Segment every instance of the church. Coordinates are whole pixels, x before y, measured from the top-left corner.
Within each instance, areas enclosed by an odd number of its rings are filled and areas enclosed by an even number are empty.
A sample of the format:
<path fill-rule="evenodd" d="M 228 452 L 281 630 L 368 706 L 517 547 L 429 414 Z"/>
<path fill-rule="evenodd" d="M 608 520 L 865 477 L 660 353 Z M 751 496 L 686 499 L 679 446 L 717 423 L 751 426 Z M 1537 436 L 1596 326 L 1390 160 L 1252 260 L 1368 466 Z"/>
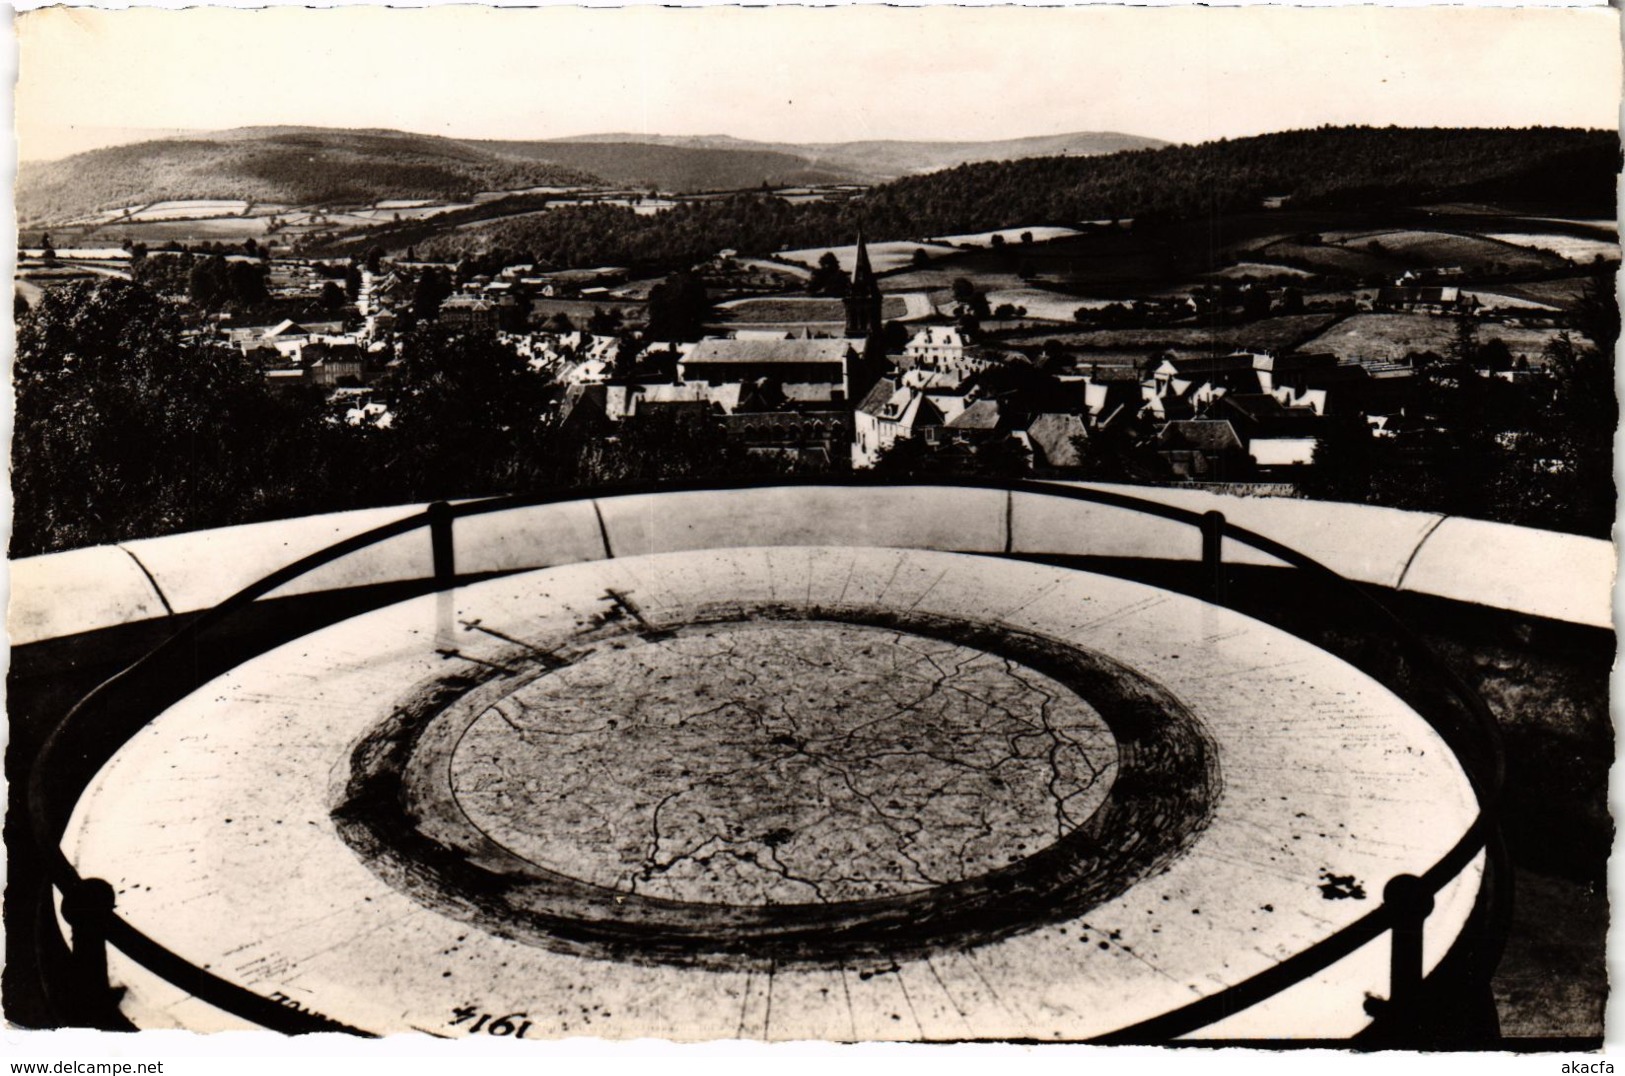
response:
<path fill-rule="evenodd" d="M 857 236 L 855 262 L 847 294 L 844 300 L 845 314 L 845 336 L 850 340 L 863 340 L 862 345 L 855 346 L 848 370 L 848 390 L 853 401 L 862 399 L 877 382 L 891 370 L 891 362 L 887 359 L 883 318 L 883 297 L 871 264 L 861 227 Z"/>
<path fill-rule="evenodd" d="M 846 320 L 845 337 L 850 338 L 883 338 L 883 298 L 869 258 L 865 241 L 860 228 L 857 237 L 855 263 L 847 295 L 844 300 Z"/>

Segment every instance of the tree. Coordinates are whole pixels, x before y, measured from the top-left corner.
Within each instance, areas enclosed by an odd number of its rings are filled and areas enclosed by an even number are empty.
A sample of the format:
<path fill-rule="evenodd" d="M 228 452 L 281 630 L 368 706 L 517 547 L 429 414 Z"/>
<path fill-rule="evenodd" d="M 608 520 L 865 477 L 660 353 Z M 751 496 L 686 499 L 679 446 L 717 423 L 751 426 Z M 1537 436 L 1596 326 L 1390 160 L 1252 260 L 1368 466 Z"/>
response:
<path fill-rule="evenodd" d="M 644 352 L 644 344 L 633 333 L 626 333 L 619 338 L 614 359 L 612 363 L 612 375 L 618 379 L 630 378 L 636 370 L 638 357 Z"/>
<path fill-rule="evenodd" d="M 266 286 L 266 268 L 261 264 L 242 262 L 227 262 L 226 267 L 226 292 L 229 301 L 239 307 L 253 307 L 265 302 L 269 296 Z"/>
<path fill-rule="evenodd" d="M 1072 446 L 1078 457 L 1078 475 L 1089 480 L 1104 482 L 1132 482 L 1141 480 L 1151 471 L 1150 462 L 1156 458 L 1148 452 L 1143 454 L 1150 458 L 1141 460 L 1127 423 L 1119 422 L 1090 431 L 1089 435 L 1072 438 Z"/>
<path fill-rule="evenodd" d="M 188 279 L 188 294 L 194 304 L 206 310 L 213 310 L 225 300 L 227 287 L 224 277 L 224 260 L 216 257 L 200 259 L 193 264 Z"/>
<path fill-rule="evenodd" d="M 1548 396 L 1527 428 L 1511 438 L 1505 465 L 1497 480 L 1496 501 L 1507 521 L 1607 538 L 1614 522 L 1616 492 L 1613 477 L 1613 435 L 1619 420 L 1611 350 L 1580 345 L 1566 331 L 1550 342 L 1545 353 Z"/>
<path fill-rule="evenodd" d="M 336 312 L 346 304 L 346 297 L 343 290 L 332 280 L 324 282 L 320 295 L 319 302 L 323 309 L 329 312 Z"/>
<path fill-rule="evenodd" d="M 1515 360 L 1510 348 L 1503 339 L 1496 337 L 1484 343 L 1477 349 L 1476 364 L 1480 369 L 1499 372 L 1515 369 Z"/>
<path fill-rule="evenodd" d="M 450 280 L 445 271 L 437 267 L 432 267 L 422 271 L 415 284 L 411 311 L 418 322 L 437 320 L 440 306 L 444 300 L 450 296 L 452 290 Z"/>
<path fill-rule="evenodd" d="M 1373 482 L 1379 468 L 1376 443 L 1369 426 L 1363 422 L 1331 420 L 1323 425 L 1324 432 L 1316 438 L 1311 468 L 1297 481 L 1301 493 L 1316 499 L 1365 503 L 1373 494 Z"/>
<path fill-rule="evenodd" d="M 703 281 L 692 272 L 683 271 L 672 274 L 652 289 L 649 296 L 646 333 L 649 339 L 665 341 L 696 341 L 703 334 L 705 322 L 711 311 L 710 300 Z"/>
<path fill-rule="evenodd" d="M 614 335 L 619 332 L 623 322 L 623 316 L 619 308 L 612 308 L 607 311 L 599 307 L 595 307 L 587 325 L 588 331 L 595 335 Z"/>
<path fill-rule="evenodd" d="M 947 476 L 1022 477 L 1031 471 L 1031 455 L 1019 441 L 1007 436 L 974 443 L 948 442 L 933 444 L 918 436 L 898 439 L 877 457 L 874 468 L 876 475 L 916 477 Z"/>
<path fill-rule="evenodd" d="M 1462 313 L 1454 319 L 1452 338 L 1447 351 L 1447 356 L 1451 362 L 1466 368 L 1472 368 L 1477 365 L 1478 351 L 1477 319 Z"/>
<path fill-rule="evenodd" d="M 291 510 L 289 491 L 300 473 L 319 469 L 309 457 L 302 412 L 271 397 L 258 370 L 236 349 L 190 337 L 177 309 L 134 283 L 106 280 L 50 289 L 18 323 L 15 367 L 16 417 L 12 449 L 15 517 L 11 554 L 19 556 L 243 521 L 268 511 Z"/>
<path fill-rule="evenodd" d="M 848 293 L 850 281 L 834 253 L 827 250 L 820 258 L 808 281 L 808 292 L 813 295 L 820 295 L 834 297 L 843 297 Z"/>
<path fill-rule="evenodd" d="M 729 439 L 723 425 L 714 417 L 685 410 L 673 413 L 662 410 L 624 420 L 615 437 L 588 441 L 577 448 L 570 482 L 587 487 L 673 480 L 720 475 L 736 476 L 758 470 L 741 446 Z"/>
<path fill-rule="evenodd" d="M 394 384 L 395 444 L 381 475 L 401 499 L 416 501 L 534 489 L 546 473 L 543 421 L 548 407 L 550 382 L 531 368 L 513 349 L 489 334 L 455 333 L 436 325 L 420 325 L 401 339 Z"/>
<path fill-rule="evenodd" d="M 1246 288 L 1242 295 L 1242 310 L 1245 317 L 1251 320 L 1260 320 L 1269 316 L 1271 309 L 1271 300 L 1268 290 L 1259 284 L 1253 284 Z"/>

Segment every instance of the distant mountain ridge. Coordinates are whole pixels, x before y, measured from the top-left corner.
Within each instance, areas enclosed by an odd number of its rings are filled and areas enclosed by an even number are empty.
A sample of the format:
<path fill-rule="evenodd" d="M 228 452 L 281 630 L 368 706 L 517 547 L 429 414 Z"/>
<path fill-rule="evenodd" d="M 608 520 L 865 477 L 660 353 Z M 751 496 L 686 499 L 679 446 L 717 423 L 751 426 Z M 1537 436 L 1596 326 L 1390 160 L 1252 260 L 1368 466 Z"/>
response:
<path fill-rule="evenodd" d="M 470 140 L 389 130 L 272 126 L 200 132 L 104 147 L 57 160 L 22 162 L 17 178 L 17 210 L 24 223 L 56 223 L 117 206 L 180 199 L 243 199 L 262 203 L 328 207 L 397 198 L 465 198 L 479 191 L 555 185 L 623 186 L 681 192 L 844 183 L 868 185 L 971 163 L 1043 156 L 1092 156 L 1165 145 L 1157 140 L 1109 132 L 1086 132 L 982 142 L 881 140 L 837 143 L 764 143 L 726 136 L 594 135 L 560 140 Z"/>
<path fill-rule="evenodd" d="M 760 142 L 723 135 L 674 136 L 603 133 L 526 144 L 536 146 L 645 145 L 697 151 L 771 153 L 802 160 L 803 168 L 831 175 L 844 175 L 854 182 L 877 182 L 954 167 L 962 164 L 1054 156 L 1095 156 L 1135 149 L 1157 148 L 1170 144 L 1161 140 L 1116 132 L 1075 132 L 987 141 L 874 140 L 825 143 Z"/>
<path fill-rule="evenodd" d="M 58 222 L 116 206 L 180 199 L 238 199 L 291 206 L 365 204 L 391 198 L 465 198 L 481 191 L 555 185 L 599 185 L 599 178 L 552 163 L 501 156 L 454 139 L 386 130 L 342 130 L 302 127 L 251 127 L 107 147 L 54 161 L 21 163 L 16 182 L 16 207 L 21 222 Z"/>
<path fill-rule="evenodd" d="M 664 268 L 696 263 L 726 248 L 749 254 L 848 244 L 860 227 L 869 239 L 921 242 L 925 237 L 1133 218 L 1135 232 L 1179 231 L 1194 222 L 1205 236 L 1228 214 L 1262 213 L 1268 204 L 1363 211 L 1462 200 L 1512 201 L 1586 215 L 1612 214 L 1620 159 L 1620 139 L 1615 131 L 1572 129 L 1323 128 L 1084 158 L 1061 156 L 977 163 L 902 178 L 871 188 L 859 198 L 795 204 L 746 192 L 691 203 L 651 217 L 603 204 L 525 215 L 434 235 L 429 227 L 410 238 L 419 253 L 447 259 L 470 257 L 567 265 L 634 265 Z"/>
<path fill-rule="evenodd" d="M 531 142 L 478 140 L 466 144 L 510 157 L 548 162 L 597 175 L 610 185 L 678 192 L 756 188 L 765 183 L 775 187 L 825 184 L 881 182 L 886 177 L 843 167 L 821 167 L 804 156 L 763 148 L 733 148 L 608 140 L 584 142 L 562 141 Z"/>

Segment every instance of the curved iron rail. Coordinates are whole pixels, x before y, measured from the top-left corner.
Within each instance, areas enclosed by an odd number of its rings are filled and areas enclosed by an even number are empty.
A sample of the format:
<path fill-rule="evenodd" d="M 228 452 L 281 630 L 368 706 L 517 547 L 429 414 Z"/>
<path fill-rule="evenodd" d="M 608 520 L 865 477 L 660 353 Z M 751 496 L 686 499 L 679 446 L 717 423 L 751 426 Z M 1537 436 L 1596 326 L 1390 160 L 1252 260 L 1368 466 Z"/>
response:
<path fill-rule="evenodd" d="M 81 878 L 60 848 L 68 818 L 85 785 L 63 798 L 50 788 L 56 756 L 66 750 L 86 711 L 106 703 L 120 685 L 183 654 L 206 631 L 261 597 L 328 563 L 400 535 L 429 528 L 437 590 L 456 586 L 453 523 L 456 519 L 546 505 L 630 496 L 692 492 L 724 493 L 760 489 L 931 487 L 985 490 L 1090 503 L 1164 519 L 1198 529 L 1214 599 L 1223 592 L 1222 542 L 1228 538 L 1269 555 L 1348 597 L 1383 626 L 1408 659 L 1441 685 L 1464 711 L 1466 719 L 1442 723 L 1434 713 L 1417 711 L 1444 738 L 1465 771 L 1479 804 L 1479 815 L 1447 853 L 1420 876 L 1401 875 L 1387 884 L 1382 905 L 1341 930 L 1246 980 L 1171 1011 L 1092 1040 L 1105 1045 L 1165 1041 L 1191 1033 L 1280 993 L 1390 932 L 1395 935 L 1388 1010 L 1414 1001 L 1422 981 L 1421 931 L 1436 894 L 1490 847 L 1505 769 L 1498 723 L 1478 695 L 1374 595 L 1317 561 L 1277 541 L 1225 521 L 1219 512 L 1202 513 L 1107 490 L 1024 480 L 949 478 L 878 480 L 862 476 L 827 476 L 801 480 L 688 481 L 498 497 L 452 504 L 437 501 L 419 513 L 375 527 L 310 554 L 250 584 L 187 623 L 153 650 L 94 688 L 76 703 L 44 742 L 27 778 L 29 821 L 51 885 L 64 894 L 63 909 L 73 931 L 74 960 L 105 984 L 105 945 L 112 945 L 155 973 L 209 1004 L 271 1030 L 294 1034 L 323 1031 L 371 1035 L 321 1015 L 289 1007 L 195 966 L 117 916 L 106 883 Z M 119 744 L 159 714 L 140 714 Z"/>

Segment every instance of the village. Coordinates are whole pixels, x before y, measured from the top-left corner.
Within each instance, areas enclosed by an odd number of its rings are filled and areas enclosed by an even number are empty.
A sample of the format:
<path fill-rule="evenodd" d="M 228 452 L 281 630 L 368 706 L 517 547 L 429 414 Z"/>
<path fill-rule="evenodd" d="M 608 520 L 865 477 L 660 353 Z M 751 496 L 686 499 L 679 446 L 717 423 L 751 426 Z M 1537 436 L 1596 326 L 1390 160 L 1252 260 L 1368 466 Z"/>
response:
<path fill-rule="evenodd" d="M 1518 258 L 1470 269 L 1410 258 L 1418 267 L 1383 276 L 1380 242 L 1304 240 L 1329 255 L 1355 251 L 1373 263 L 1359 279 L 1299 267 L 1288 253 L 1271 266 L 1262 253 L 1184 291 L 1116 282 L 1116 297 L 1075 299 L 1042 276 L 1059 254 L 1073 267 L 1078 249 L 1131 242 L 1133 222 L 1102 221 L 1066 228 L 1018 229 L 909 244 L 896 242 L 744 258 L 731 249 L 661 280 L 613 266 L 573 268 L 443 262 L 371 251 L 351 258 L 272 257 L 270 249 L 184 246 L 22 251 L 18 295 L 74 279 L 132 276 L 193 311 L 194 335 L 239 349 L 277 390 L 321 394 L 329 422 L 388 430 L 398 423 L 393 398 L 402 331 L 432 321 L 447 332 L 491 336 L 552 387 L 552 413 L 536 416 L 577 440 L 614 439 L 627 423 L 662 415 L 723 430 L 729 442 L 792 473 L 813 474 L 872 469 L 1043 475 L 1237 487 L 1259 494 L 1293 494 L 1332 444 L 1379 439 L 1427 447 L 1441 434 L 1430 389 L 1471 369 L 1494 413 L 1515 412 L 1537 388 L 1585 273 L 1617 255 L 1606 239 L 1569 238 L 1566 252 L 1500 242 Z M 1565 275 L 1544 285 L 1557 303 L 1523 277 Z"/>

